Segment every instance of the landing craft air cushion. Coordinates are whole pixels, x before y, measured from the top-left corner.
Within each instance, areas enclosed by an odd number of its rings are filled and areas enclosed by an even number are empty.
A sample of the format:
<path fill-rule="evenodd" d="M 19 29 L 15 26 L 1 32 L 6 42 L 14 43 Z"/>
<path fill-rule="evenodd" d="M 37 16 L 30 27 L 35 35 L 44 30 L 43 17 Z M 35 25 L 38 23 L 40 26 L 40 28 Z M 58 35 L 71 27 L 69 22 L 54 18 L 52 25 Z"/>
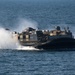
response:
<path fill-rule="evenodd" d="M 39 49 L 49 49 L 47 50 L 52 49 L 58 49 L 71 48 L 75 48 L 75 41 L 74 37 L 72 33 L 69 29 L 69 27 L 64 29 L 65 30 L 61 30 L 60 26 L 58 26 L 53 30 L 37 30 L 33 28 L 29 27 L 20 33 L 14 33 L 17 34 L 17 39 L 22 46 L 32 46 Z"/>

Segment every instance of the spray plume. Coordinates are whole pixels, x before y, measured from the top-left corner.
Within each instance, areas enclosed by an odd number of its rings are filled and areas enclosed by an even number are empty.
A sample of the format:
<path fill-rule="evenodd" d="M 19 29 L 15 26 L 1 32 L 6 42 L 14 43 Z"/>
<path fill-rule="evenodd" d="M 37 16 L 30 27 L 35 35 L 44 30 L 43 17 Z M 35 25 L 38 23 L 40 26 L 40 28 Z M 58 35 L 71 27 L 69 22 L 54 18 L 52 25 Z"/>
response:
<path fill-rule="evenodd" d="M 32 27 L 36 29 L 38 29 L 38 27 L 36 26 L 38 26 L 37 22 L 33 21 L 34 20 L 29 20 L 21 18 L 19 18 L 17 24 L 16 25 L 17 29 L 15 29 L 16 31 L 21 32 L 28 27 Z"/>
<path fill-rule="evenodd" d="M 14 37 L 13 39 L 13 35 L 12 32 L 1 27 L 0 28 L 0 49 L 11 49 L 24 50 L 38 50 L 33 47 L 29 47 L 28 45 L 28 47 L 24 46 L 21 46 L 18 41 L 15 41 Z M 24 19 L 20 18 L 22 19 L 19 19 L 19 21 L 17 25 L 18 25 L 17 29 L 13 29 L 16 31 L 21 32 L 26 28 L 28 27 L 32 27 L 36 29 L 37 29 L 37 23 L 36 22 Z"/>
<path fill-rule="evenodd" d="M 16 43 L 12 37 L 12 33 L 11 32 L 4 29 L 5 28 L 0 28 L 0 49 L 13 49 L 14 47 L 14 50 L 17 46 Z"/>

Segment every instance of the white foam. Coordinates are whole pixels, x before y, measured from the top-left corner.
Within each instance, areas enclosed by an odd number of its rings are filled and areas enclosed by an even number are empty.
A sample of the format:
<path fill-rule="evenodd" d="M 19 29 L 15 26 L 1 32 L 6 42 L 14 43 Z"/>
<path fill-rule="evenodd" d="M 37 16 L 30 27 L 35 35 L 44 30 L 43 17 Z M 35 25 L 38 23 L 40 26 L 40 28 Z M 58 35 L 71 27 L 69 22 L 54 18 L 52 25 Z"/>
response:
<path fill-rule="evenodd" d="M 12 33 L 11 32 L 4 29 L 5 28 L 0 28 L 0 49 L 12 49 L 17 47 L 16 44 L 18 42 L 15 42 L 12 36 Z"/>
<path fill-rule="evenodd" d="M 20 46 L 22 45 L 18 46 L 17 50 L 40 50 L 31 46 Z"/>
<path fill-rule="evenodd" d="M 13 37 L 13 33 L 12 35 L 13 30 L 12 32 L 7 30 L 5 30 L 5 28 L 0 27 L 0 49 L 10 49 L 23 50 L 38 50 L 36 48 L 28 46 L 21 46 L 17 40 L 16 42 L 14 38 Z M 18 25 L 16 29 L 11 28 L 14 30 L 20 32 L 24 30 L 24 29 L 28 27 L 32 27 L 36 29 L 37 29 L 37 23 L 36 22 L 25 19 L 21 18 L 20 20 L 19 18 L 19 21 L 17 25 Z"/>

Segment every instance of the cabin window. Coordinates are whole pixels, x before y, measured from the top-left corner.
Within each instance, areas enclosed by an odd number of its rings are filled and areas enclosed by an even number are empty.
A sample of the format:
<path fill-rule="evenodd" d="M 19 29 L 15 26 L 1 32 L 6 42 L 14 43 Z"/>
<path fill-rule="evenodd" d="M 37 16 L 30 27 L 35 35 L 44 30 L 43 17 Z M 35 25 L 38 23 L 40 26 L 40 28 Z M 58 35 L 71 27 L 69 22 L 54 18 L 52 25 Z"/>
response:
<path fill-rule="evenodd" d="M 20 39 L 20 41 L 23 41 L 23 39 Z"/>
<path fill-rule="evenodd" d="M 27 40 L 29 37 L 29 35 L 26 35 Z"/>
<path fill-rule="evenodd" d="M 20 35 L 20 38 L 23 39 L 23 35 Z"/>

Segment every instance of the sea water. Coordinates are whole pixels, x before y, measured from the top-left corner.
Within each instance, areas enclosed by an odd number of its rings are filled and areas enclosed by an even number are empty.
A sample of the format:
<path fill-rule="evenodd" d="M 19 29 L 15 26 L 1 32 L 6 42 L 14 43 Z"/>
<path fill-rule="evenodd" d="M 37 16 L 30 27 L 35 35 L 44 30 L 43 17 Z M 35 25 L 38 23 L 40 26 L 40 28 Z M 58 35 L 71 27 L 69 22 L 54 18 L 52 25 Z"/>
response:
<path fill-rule="evenodd" d="M 10 29 L 11 32 L 15 31 L 20 32 L 26 28 L 28 27 L 32 27 L 38 29 L 49 29 L 49 30 L 53 29 L 58 25 L 62 27 L 63 30 L 64 28 L 69 26 L 70 30 L 74 33 L 72 34 L 75 35 L 75 1 L 73 0 L 0 0 L 0 75 L 75 75 L 75 51 L 71 51 L 71 49 L 68 51 L 49 51 L 38 50 L 32 47 L 20 47 L 20 46 L 17 42 L 17 45 L 13 40 L 12 42 L 11 33 L 10 34 L 4 29 L 6 28 Z"/>

